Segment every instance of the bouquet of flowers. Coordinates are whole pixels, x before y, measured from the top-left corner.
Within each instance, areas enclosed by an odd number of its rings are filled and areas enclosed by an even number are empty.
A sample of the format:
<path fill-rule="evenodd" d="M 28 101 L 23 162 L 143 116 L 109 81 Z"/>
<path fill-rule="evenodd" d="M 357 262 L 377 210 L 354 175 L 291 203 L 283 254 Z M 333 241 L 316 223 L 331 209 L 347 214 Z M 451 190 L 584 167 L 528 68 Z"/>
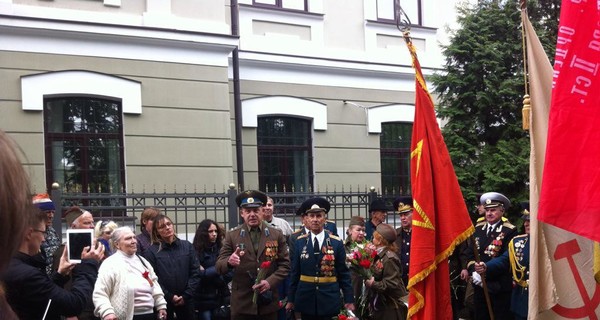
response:
<path fill-rule="evenodd" d="M 357 242 L 352 244 L 351 251 L 347 256 L 347 258 L 350 263 L 350 269 L 360 275 L 364 280 L 368 280 L 372 277 L 372 273 L 371 269 L 374 260 L 377 255 L 377 251 L 375 245 L 368 241 L 365 241 L 360 243 Z"/>
<path fill-rule="evenodd" d="M 353 312 L 349 310 L 345 309 L 342 309 L 338 315 L 332 318 L 332 320 L 350 320 L 357 319 Z"/>
<path fill-rule="evenodd" d="M 255 284 L 261 283 L 260 282 L 264 279 L 265 279 L 267 273 L 271 266 L 271 262 L 272 261 L 268 260 L 261 263 L 258 272 L 255 282 Z M 256 291 L 254 291 L 252 301 L 255 305 L 257 302 L 258 294 L 260 294 Z"/>

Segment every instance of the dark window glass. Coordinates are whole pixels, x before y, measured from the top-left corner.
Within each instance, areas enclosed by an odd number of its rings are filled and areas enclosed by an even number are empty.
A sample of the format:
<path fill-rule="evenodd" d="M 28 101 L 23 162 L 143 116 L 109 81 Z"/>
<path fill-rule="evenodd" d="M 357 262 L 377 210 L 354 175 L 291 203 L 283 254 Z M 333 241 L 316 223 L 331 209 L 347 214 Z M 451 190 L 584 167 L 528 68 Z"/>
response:
<path fill-rule="evenodd" d="M 292 10 L 308 11 L 308 0 L 253 0 L 253 5 L 261 7 L 265 7 L 278 8 Z"/>
<path fill-rule="evenodd" d="M 411 193 L 410 186 L 410 152 L 412 129 L 412 123 L 394 122 L 382 123 L 382 132 L 380 138 L 380 149 L 382 186 L 384 194 L 404 195 Z"/>
<path fill-rule="evenodd" d="M 259 189 L 267 191 L 303 191 L 312 190 L 313 175 L 312 170 L 312 157 L 311 120 L 287 117 L 260 117 L 258 121 L 257 138 L 258 160 Z"/>
<path fill-rule="evenodd" d="M 395 22 L 397 19 L 398 10 L 397 6 L 400 5 L 404 11 L 408 16 L 410 20 L 413 25 L 422 25 L 421 14 L 421 0 L 377 0 L 377 20 L 384 22 Z"/>
<path fill-rule="evenodd" d="M 122 126 L 122 108 L 120 102 L 105 99 L 86 97 L 63 97 L 46 99 L 44 111 L 46 162 L 46 174 L 48 186 L 54 182 L 58 182 L 65 192 L 99 193 L 124 192 L 124 168 Z"/>

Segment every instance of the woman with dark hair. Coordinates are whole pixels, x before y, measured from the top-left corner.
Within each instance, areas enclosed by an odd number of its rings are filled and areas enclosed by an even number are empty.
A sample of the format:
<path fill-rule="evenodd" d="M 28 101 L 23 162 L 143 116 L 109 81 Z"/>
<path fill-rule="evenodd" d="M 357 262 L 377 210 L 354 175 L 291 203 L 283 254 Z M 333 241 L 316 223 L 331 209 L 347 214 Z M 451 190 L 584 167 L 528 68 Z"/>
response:
<path fill-rule="evenodd" d="M 222 305 L 228 305 L 230 294 L 228 283 L 232 280 L 232 271 L 225 275 L 221 275 L 217 273 L 215 266 L 225 235 L 224 229 L 214 221 L 209 219 L 204 219 L 198 226 L 193 242 L 200 264 L 200 277 L 202 285 L 198 287 L 194 299 L 194 304 L 199 320 L 214 320 L 218 317 L 213 317 Z"/>
<path fill-rule="evenodd" d="M 151 235 L 153 243 L 145 252 L 144 256 L 150 263 L 156 272 L 168 306 L 167 311 L 168 315 L 168 319 L 175 319 L 175 315 L 178 320 L 194 320 L 193 296 L 199 283 L 199 266 L 195 251 L 192 245 L 189 241 L 179 239 L 176 235 L 173 222 L 170 218 L 165 215 L 159 214 L 154 218 L 153 222 Z"/>

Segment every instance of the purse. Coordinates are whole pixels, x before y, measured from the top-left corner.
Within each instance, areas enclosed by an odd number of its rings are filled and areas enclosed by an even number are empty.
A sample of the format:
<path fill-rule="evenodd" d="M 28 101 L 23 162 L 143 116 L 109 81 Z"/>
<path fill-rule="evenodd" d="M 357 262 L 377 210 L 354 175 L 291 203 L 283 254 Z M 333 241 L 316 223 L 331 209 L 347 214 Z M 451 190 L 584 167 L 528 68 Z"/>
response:
<path fill-rule="evenodd" d="M 230 296 L 226 296 L 222 298 L 221 305 L 220 307 L 212 310 L 211 312 L 211 316 L 212 320 L 227 320 L 231 319 L 230 298 Z"/>

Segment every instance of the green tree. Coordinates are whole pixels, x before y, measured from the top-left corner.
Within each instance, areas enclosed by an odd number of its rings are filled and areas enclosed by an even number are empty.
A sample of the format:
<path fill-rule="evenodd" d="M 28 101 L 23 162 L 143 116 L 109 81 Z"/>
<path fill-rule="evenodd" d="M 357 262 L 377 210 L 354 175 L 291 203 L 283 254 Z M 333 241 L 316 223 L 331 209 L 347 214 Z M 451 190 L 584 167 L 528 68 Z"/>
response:
<path fill-rule="evenodd" d="M 529 155 L 530 150 L 528 133 L 522 130 L 522 101 L 524 92 L 523 59 L 520 12 L 516 1 L 487 0 L 459 8 L 458 22 L 460 27 L 451 34 L 450 43 L 442 49 L 445 59 L 445 73 L 434 75 L 432 79 L 438 99 L 437 114 L 445 123 L 442 131 L 466 201 L 470 204 L 475 203 L 475 193 L 491 191 L 501 192 L 516 202 L 528 199 Z M 548 53 L 552 55 L 555 43 L 560 0 L 530 1 L 528 5 L 529 15 Z M 514 208 L 512 214 L 518 211 Z"/>

